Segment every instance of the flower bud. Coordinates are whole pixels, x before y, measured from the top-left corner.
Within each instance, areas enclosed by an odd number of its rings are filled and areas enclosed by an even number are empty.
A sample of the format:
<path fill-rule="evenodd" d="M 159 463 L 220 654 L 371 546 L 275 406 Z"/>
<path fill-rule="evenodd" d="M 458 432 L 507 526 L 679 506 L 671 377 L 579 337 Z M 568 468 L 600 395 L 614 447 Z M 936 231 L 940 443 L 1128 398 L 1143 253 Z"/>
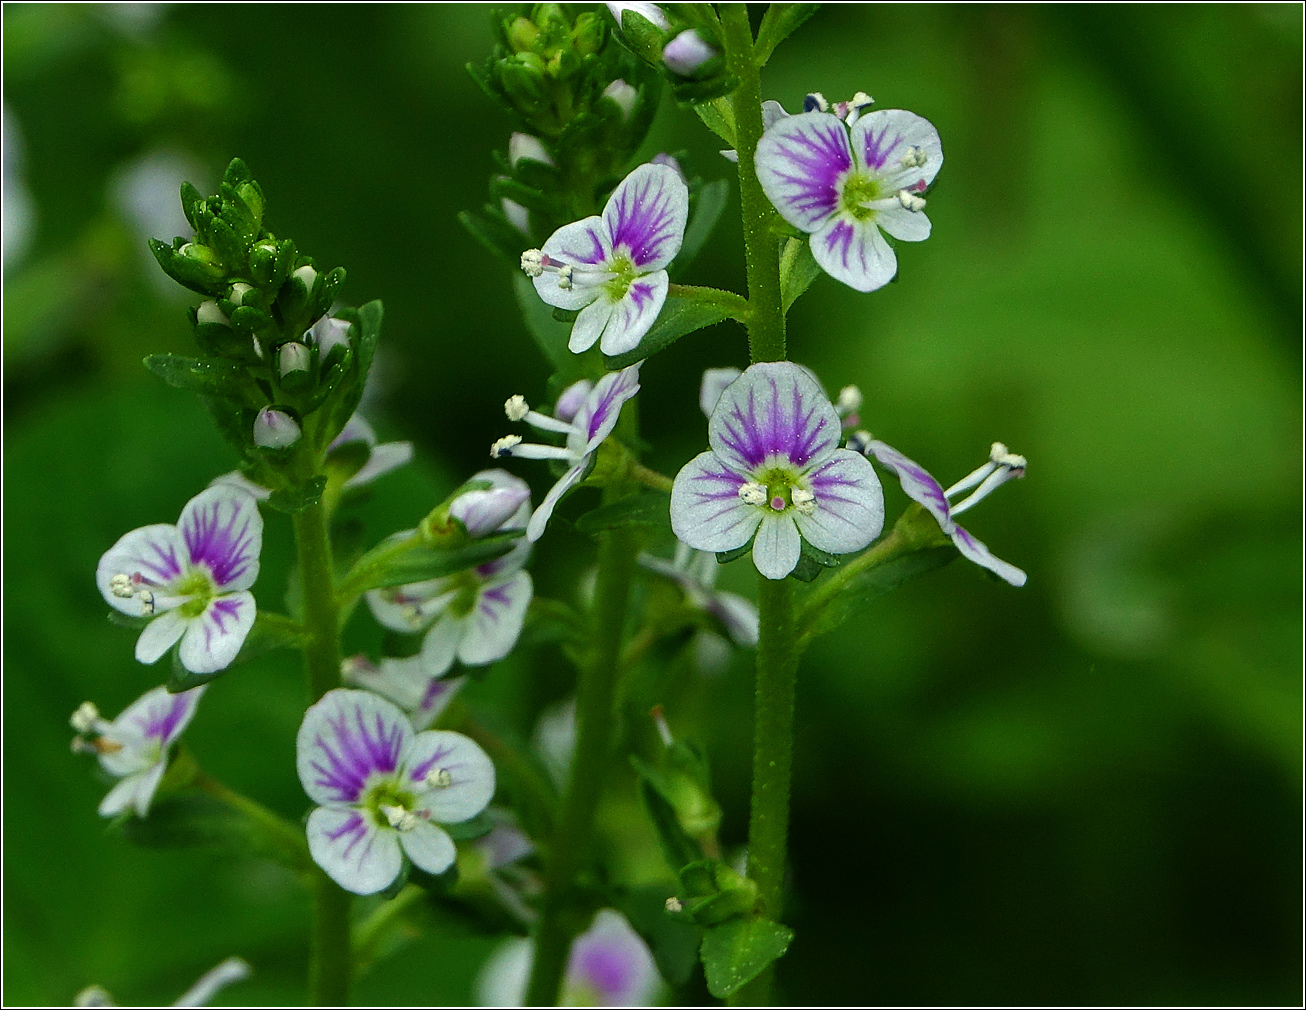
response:
<path fill-rule="evenodd" d="M 621 111 L 624 120 L 629 118 L 638 100 L 638 90 L 620 78 L 610 83 L 602 92 L 602 96 L 615 102 Z"/>
<path fill-rule="evenodd" d="M 259 411 L 253 426 L 253 441 L 256 446 L 272 449 L 286 448 L 295 444 L 301 436 L 301 429 L 298 423 L 290 414 L 276 408 L 266 407 Z"/>
<path fill-rule="evenodd" d="M 316 282 L 317 274 L 313 267 L 305 265 L 293 270 L 292 277 L 299 280 L 307 293 L 311 293 Z"/>
<path fill-rule="evenodd" d="M 666 15 L 657 4 L 644 2 L 635 2 L 631 3 L 607 3 L 606 5 L 619 28 L 622 24 L 624 12 L 629 11 L 642 17 L 664 31 L 669 30 L 670 24 Z"/>
<path fill-rule="evenodd" d="M 583 57 L 597 53 L 603 44 L 604 25 L 598 16 L 590 12 L 585 12 L 577 16 L 571 38 L 574 47 L 578 56 Z"/>
<path fill-rule="evenodd" d="M 529 498 L 529 489 L 512 487 L 470 491 L 458 496 L 449 507 L 449 515 L 462 523 L 471 537 L 480 537 L 498 530 Z"/>
<path fill-rule="evenodd" d="M 349 338 L 350 326 L 348 321 L 324 314 L 305 334 L 305 340 L 313 343 L 317 346 L 321 358 L 325 360 L 333 349 L 339 346 L 348 347 L 350 342 Z"/>
<path fill-rule="evenodd" d="M 530 237 L 529 210 L 522 205 L 505 197 L 501 199 L 501 209 L 504 217 L 510 224 L 524 235 Z"/>
<path fill-rule="evenodd" d="M 293 373 L 307 373 L 311 363 L 311 356 L 308 348 L 303 344 L 293 341 L 282 345 L 278 352 L 278 367 L 279 375 L 284 379 Z"/>
<path fill-rule="evenodd" d="M 239 282 L 232 285 L 229 297 L 229 300 L 238 306 L 244 305 L 246 296 L 257 290 L 247 283 Z"/>
<path fill-rule="evenodd" d="M 527 18 L 519 16 L 506 29 L 507 40 L 515 53 L 533 51 L 540 32 L 536 25 Z"/>
<path fill-rule="evenodd" d="M 197 323 L 202 324 L 215 324 L 229 327 L 230 321 L 222 312 L 215 301 L 210 299 L 201 303 L 197 310 Z"/>
<path fill-rule="evenodd" d="M 515 168 L 520 160 L 524 158 L 552 166 L 556 164 L 539 139 L 531 135 L 515 131 L 510 137 L 509 146 L 509 159 L 511 166 Z"/>
<path fill-rule="evenodd" d="M 705 63 L 719 55 L 716 49 L 706 43 L 695 30 L 689 29 L 679 34 L 666 45 L 663 51 L 663 63 L 672 73 L 686 77 L 694 75 Z"/>

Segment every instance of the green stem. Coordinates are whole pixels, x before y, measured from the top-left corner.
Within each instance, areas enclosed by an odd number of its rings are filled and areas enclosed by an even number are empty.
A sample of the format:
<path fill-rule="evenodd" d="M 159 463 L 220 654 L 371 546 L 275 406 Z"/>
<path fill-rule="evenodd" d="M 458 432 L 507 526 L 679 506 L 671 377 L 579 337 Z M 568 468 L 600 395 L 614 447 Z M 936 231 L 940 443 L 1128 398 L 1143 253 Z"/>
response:
<path fill-rule="evenodd" d="M 306 633 L 303 649 L 310 705 L 330 690 L 340 686 L 339 612 L 335 592 L 335 578 L 326 507 L 319 503 L 293 515 L 293 523 L 297 545 L 303 604 L 303 626 Z M 309 972 L 309 1005 L 342 1006 L 347 1005 L 352 971 L 352 955 L 349 931 L 350 897 L 319 869 L 314 874 L 314 909 Z"/>
<path fill-rule="evenodd" d="M 592 844 L 594 820 L 614 742 L 616 696 L 622 657 L 623 630 L 638 546 L 637 539 L 629 530 L 617 529 L 601 533 L 593 615 L 593 643 L 578 684 L 577 739 L 561 816 L 550 844 L 545 880 L 545 891 L 536 938 L 534 965 L 527 993 L 527 1006 L 553 1006 L 558 1002 L 571 941 L 585 925 L 585 902 L 573 893 L 576 875 L 586 862 Z M 624 488 L 608 487 L 604 494 L 604 504 L 623 496 Z"/>

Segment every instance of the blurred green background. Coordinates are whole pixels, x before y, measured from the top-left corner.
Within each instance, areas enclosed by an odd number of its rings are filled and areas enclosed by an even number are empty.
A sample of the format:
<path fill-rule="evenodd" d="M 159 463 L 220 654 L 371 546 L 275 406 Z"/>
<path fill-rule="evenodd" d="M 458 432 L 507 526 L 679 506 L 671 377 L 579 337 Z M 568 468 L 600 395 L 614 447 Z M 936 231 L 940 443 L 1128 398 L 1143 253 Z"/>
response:
<path fill-rule="evenodd" d="M 1018 592 L 959 562 L 877 603 L 810 651 L 800 676 L 790 921 L 799 936 L 779 972 L 786 999 L 800 1004 L 1296 1004 L 1301 994 L 1301 6 L 1053 7 L 829 6 L 780 49 L 764 76 L 764 91 L 793 109 L 810 89 L 838 100 L 865 88 L 882 108 L 909 107 L 938 126 L 948 160 L 930 202 L 933 238 L 900 250 L 900 282 L 867 297 L 820 278 L 790 316 L 791 356 L 817 369 L 829 387 L 861 385 L 866 426 L 950 482 L 979 464 L 995 438 L 1030 457 L 1029 475 L 978 509 L 967 526 L 1031 577 Z M 346 300 L 384 299 L 387 320 L 372 415 L 383 435 L 417 442 L 418 464 L 382 482 L 361 509 L 374 538 L 412 523 L 485 458 L 511 392 L 541 400 L 547 372 L 515 314 L 510 275 L 454 221 L 458 210 L 478 207 L 509 126 L 464 73 L 492 42 L 485 6 L 4 5 L 5 1001 L 58 1004 L 95 982 L 127 1002 L 168 1002 L 220 958 L 239 953 L 256 973 L 219 1002 L 301 1001 L 307 901 L 278 868 L 199 851 L 144 851 L 105 831 L 94 810 L 105 786 L 68 749 L 68 714 L 87 697 L 112 714 L 163 677 L 132 662 L 130 633 L 108 624 L 91 576 L 100 554 L 129 528 L 172 520 L 186 500 L 235 462 L 195 401 L 146 375 L 143 354 L 189 348 L 185 294 L 153 266 L 144 238 L 183 232 L 175 188 L 184 176 L 209 193 L 231 155 L 243 156 L 268 193 L 267 224 L 327 265 L 347 266 Z M 292 765 L 303 687 L 293 659 L 269 656 L 212 688 L 187 739 L 207 769 L 293 818 L 306 808 Z M 652 463 L 670 473 L 705 444 L 696 386 L 703 366 L 747 363 L 743 332 L 723 325 L 685 339 L 644 367 L 644 413 Z M 731 846 L 746 836 L 750 693 L 747 656 L 715 679 L 681 675 L 666 702 L 673 726 L 708 740 Z M 361 1003 L 462 1003 L 495 940 L 433 910 L 428 931 L 359 984 Z M 567 668 L 545 647 L 503 663 L 470 696 L 527 736 L 537 706 L 566 692 Z M 732 175 L 695 115 L 667 103 L 644 153 L 672 151 L 708 180 Z M 694 271 L 694 281 L 743 289 L 741 244 L 733 206 Z M 556 595 L 574 582 L 585 541 L 562 524 L 538 549 L 537 582 Z M 289 522 L 270 516 L 261 591 L 277 598 L 289 563 Z M 619 783 L 607 824 L 646 854 L 627 783 Z M 657 881 L 662 867 L 639 855 L 625 871 L 631 881 Z M 375 641 L 361 617 L 350 630 L 357 648 Z M 518 469 L 543 491 L 543 467 Z"/>

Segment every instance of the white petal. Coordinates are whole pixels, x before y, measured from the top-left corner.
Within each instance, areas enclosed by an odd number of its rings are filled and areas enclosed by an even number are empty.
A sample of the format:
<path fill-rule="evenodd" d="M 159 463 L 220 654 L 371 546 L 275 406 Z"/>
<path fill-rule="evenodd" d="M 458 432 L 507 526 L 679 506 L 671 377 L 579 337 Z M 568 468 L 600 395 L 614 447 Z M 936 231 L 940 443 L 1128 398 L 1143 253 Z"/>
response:
<path fill-rule="evenodd" d="M 368 605 L 378 623 L 391 630 L 409 634 L 427 627 L 453 600 L 455 592 L 450 579 L 443 578 L 367 591 L 365 595 Z"/>
<path fill-rule="evenodd" d="M 170 610 L 158 616 L 143 629 L 137 641 L 135 652 L 136 659 L 141 663 L 152 664 L 168 651 L 183 635 L 192 620 L 182 616 L 178 610 Z"/>
<path fill-rule="evenodd" d="M 701 453 L 683 467 L 673 482 L 670 509 L 672 527 L 678 539 L 696 549 L 717 552 L 735 549 L 745 544 L 757 528 L 762 516 L 762 510 L 741 501 L 737 492 L 746 479 L 726 467 L 714 452 Z"/>
<path fill-rule="evenodd" d="M 297 770 L 305 791 L 314 802 L 322 804 L 350 804 L 358 802 L 370 780 L 378 776 L 394 774 L 414 734 L 406 714 L 391 702 L 367 691 L 334 688 L 307 710 L 297 736 L 296 746 Z"/>
<path fill-rule="evenodd" d="M 759 635 L 759 615 L 757 607 L 750 601 L 736 594 L 725 592 L 719 592 L 710 594 L 705 608 L 720 620 L 737 646 L 753 648 L 757 644 Z"/>
<path fill-rule="evenodd" d="M 570 1004 L 596 998 L 599 1006 L 653 1006 L 661 986 L 661 979 L 649 947 L 621 913 L 613 909 L 602 909 L 597 914 L 592 925 L 574 941 L 569 957 L 564 990 L 564 1002 Z"/>
<path fill-rule="evenodd" d="M 258 501 L 263 502 L 270 498 L 272 490 L 255 483 L 239 471 L 232 471 L 215 478 L 210 483 L 210 487 L 225 484 L 233 486 L 248 493 Z"/>
<path fill-rule="evenodd" d="M 258 578 L 263 522 L 254 497 L 231 485 L 219 485 L 207 489 L 186 503 L 178 523 L 178 528 L 186 543 L 191 566 L 205 565 L 220 592 L 248 590 Z"/>
<path fill-rule="evenodd" d="M 468 626 L 458 648 L 458 659 L 465 665 L 484 665 L 495 662 L 507 655 L 515 645 L 520 634 L 532 595 L 533 585 L 529 572 L 521 571 L 509 578 L 486 586 L 480 592 Z"/>
<path fill-rule="evenodd" d="M 935 518 L 945 532 L 950 533 L 955 527 L 950 514 L 950 506 L 943 488 L 923 467 L 882 441 L 872 439 L 867 448 L 881 464 L 891 469 L 898 477 L 905 493 L 928 510 Z"/>
<path fill-rule="evenodd" d="M 137 789 L 145 777 L 145 772 L 139 772 L 127 776 L 118 781 L 100 803 L 97 812 L 101 817 L 114 817 L 126 810 L 134 805 Z"/>
<path fill-rule="evenodd" d="M 101 558 L 97 566 L 96 582 L 106 602 L 117 611 L 134 616 L 143 616 L 147 613 L 139 596 L 124 598 L 115 595 L 109 586 L 115 575 L 132 576 L 139 572 L 146 585 L 168 586 L 187 571 L 187 551 L 185 543 L 176 527 L 168 524 L 156 524 L 134 530 L 121 537 Z"/>
<path fill-rule="evenodd" d="M 467 616 L 457 616 L 446 610 L 424 636 L 420 653 L 420 660 L 423 673 L 429 677 L 439 677 L 449 670 L 457 654 L 459 646 L 471 623 Z"/>
<path fill-rule="evenodd" d="M 203 615 L 189 623 L 181 643 L 179 658 L 183 667 L 194 673 L 210 673 L 227 668 L 235 658 L 254 624 L 256 613 L 254 597 L 248 592 L 237 592 L 218 597 L 211 601 Z"/>
<path fill-rule="evenodd" d="M 634 349 L 653 326 L 665 303 L 669 287 L 669 279 L 666 270 L 658 270 L 634 280 L 621 300 L 615 305 L 603 331 L 600 347 L 604 354 L 617 355 Z"/>
<path fill-rule="evenodd" d="M 858 119 L 852 130 L 851 144 L 859 162 L 874 172 L 884 188 L 890 190 L 909 189 L 917 193 L 932 183 L 943 163 L 943 156 L 938 132 L 928 120 L 908 111 L 891 109 L 868 112 Z M 918 148 L 925 157 L 925 165 L 903 164 L 902 160 L 913 148 Z"/>
<path fill-rule="evenodd" d="M 369 457 L 362 467 L 343 483 L 345 488 L 352 488 L 366 485 L 381 476 L 410 462 L 413 456 L 413 444 L 409 442 L 393 442 L 374 446 L 371 450 Z"/>
<path fill-rule="evenodd" d="M 774 514 L 764 517 L 758 530 L 752 553 L 755 566 L 762 575 L 773 580 L 785 578 L 796 566 L 801 553 L 801 538 L 791 515 Z"/>
<path fill-rule="evenodd" d="M 611 247 L 607 229 L 599 216 L 594 216 L 565 225 L 554 232 L 542 247 L 541 252 L 558 263 L 593 267 L 602 267 L 610 259 Z M 549 305 L 570 310 L 580 310 L 599 296 L 602 288 L 573 279 L 572 287 L 566 289 L 559 286 L 559 273 L 545 269 L 533 282 L 538 294 Z"/>
<path fill-rule="evenodd" d="M 810 244 L 814 259 L 826 273 L 858 291 L 867 292 L 878 289 L 891 281 L 897 271 L 896 256 L 872 220 L 858 220 L 846 214 L 840 214 L 831 219 L 811 236 Z"/>
<path fill-rule="evenodd" d="M 705 416 L 710 418 L 715 407 L 726 388 L 742 375 L 742 371 L 736 367 L 708 368 L 703 373 L 700 385 L 699 405 Z"/>
<path fill-rule="evenodd" d="M 574 353 L 582 353 L 594 345 L 603 333 L 611 318 L 615 308 L 614 303 L 609 300 L 605 292 L 598 296 L 580 312 L 573 324 L 568 343 L 568 349 Z"/>
<path fill-rule="evenodd" d="M 899 205 L 876 211 L 874 221 L 884 232 L 897 239 L 904 241 L 923 241 L 931 235 L 931 222 L 923 211 L 911 211 Z"/>
<path fill-rule="evenodd" d="M 568 437 L 568 448 L 577 456 L 591 453 L 612 431 L 618 422 L 623 404 L 637 394 L 640 388 L 639 375 L 642 361 L 615 372 L 608 372 L 600 379 L 588 396 L 572 422 L 578 430 L 577 434 Z"/>
<path fill-rule="evenodd" d="M 202 686 L 181 693 L 169 693 L 163 685 L 147 692 L 134 702 L 116 718 L 106 736 L 127 746 L 130 741 L 155 756 L 165 749 L 181 735 L 193 717 L 206 688 Z M 122 751 L 103 757 L 110 758 L 118 756 Z M 110 771 L 116 771 L 112 764 L 105 764 Z"/>
<path fill-rule="evenodd" d="M 427 730 L 416 735 L 405 754 L 405 779 L 409 788 L 421 792 L 420 805 L 431 812 L 433 820 L 440 823 L 456 823 L 470 819 L 482 811 L 495 793 L 495 771 L 491 760 L 473 740 L 459 733 L 440 730 Z M 432 787 L 427 778 L 437 771 L 448 772 L 451 781 L 449 785 Z"/>
<path fill-rule="evenodd" d="M 319 807 L 308 816 L 307 837 L 312 858 L 334 881 L 347 891 L 359 894 L 370 894 L 382 890 L 395 880 L 402 866 L 400 844 L 394 831 L 378 827 L 364 811 L 347 808 L 342 809 Z"/>
<path fill-rule="evenodd" d="M 544 532 L 556 506 L 561 499 L 581 478 L 588 463 L 588 457 L 582 463 L 569 469 L 551 488 L 532 515 L 528 524 L 525 539 L 531 543 L 538 541 Z"/>
<path fill-rule="evenodd" d="M 765 131 L 756 151 L 756 173 L 768 198 L 785 221 L 806 232 L 815 232 L 839 210 L 843 181 L 854 164 L 847 128 L 836 116 L 811 111 L 781 119 Z"/>
<path fill-rule="evenodd" d="M 1025 572 L 1013 565 L 995 557 L 984 544 L 960 526 L 955 526 L 951 536 L 959 551 L 971 561 L 993 572 L 1013 586 L 1020 587 L 1026 583 L 1027 577 Z"/>
<path fill-rule="evenodd" d="M 883 528 L 884 508 L 882 489 L 873 467 L 865 457 L 848 449 L 835 449 L 830 458 L 819 464 L 805 475 L 815 499 L 816 509 L 809 515 L 793 509 L 794 519 L 803 538 L 822 551 L 839 554 L 861 550 L 877 537 Z"/>
<path fill-rule="evenodd" d="M 669 166 L 649 163 L 637 167 L 616 187 L 606 204 L 603 215 L 614 255 L 627 254 L 641 275 L 667 267 L 680 250 L 688 217 L 688 189 L 680 174 Z"/>
<path fill-rule="evenodd" d="M 420 869 L 432 874 L 441 874 L 453 864 L 456 858 L 456 848 L 452 840 L 446 832 L 437 826 L 426 822 L 422 822 L 410 830 L 400 833 L 399 840 L 405 854 Z"/>
<path fill-rule="evenodd" d="M 723 392 L 709 421 L 709 444 L 727 468 L 743 475 L 778 459 L 799 469 L 826 457 L 839 443 L 842 427 L 837 413 L 812 372 L 791 362 L 754 364 Z"/>
<path fill-rule="evenodd" d="M 151 768 L 139 776 L 134 793 L 132 802 L 134 809 L 138 816 L 145 817 L 148 811 L 166 768 L 166 761 L 161 759 Z"/>
<path fill-rule="evenodd" d="M 532 941 L 522 937 L 514 937 L 503 942 L 481 970 L 476 983 L 476 994 L 479 1007 L 523 1007 L 529 977 L 532 969 L 534 948 Z"/>

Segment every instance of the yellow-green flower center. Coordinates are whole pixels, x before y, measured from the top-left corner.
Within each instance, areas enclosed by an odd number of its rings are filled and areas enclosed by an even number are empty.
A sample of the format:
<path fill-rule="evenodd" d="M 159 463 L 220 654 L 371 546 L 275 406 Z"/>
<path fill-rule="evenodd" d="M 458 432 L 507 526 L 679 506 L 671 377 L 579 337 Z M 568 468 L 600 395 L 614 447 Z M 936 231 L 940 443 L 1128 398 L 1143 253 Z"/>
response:
<path fill-rule="evenodd" d="M 842 208 L 859 220 L 872 219 L 877 211 L 862 205 L 879 199 L 882 194 L 882 188 L 878 180 L 869 174 L 853 171 L 845 180 L 841 196 Z"/>
<path fill-rule="evenodd" d="M 632 283 L 638 275 L 634 263 L 626 253 L 616 253 L 608 263 L 608 268 L 615 276 L 605 283 L 605 288 L 610 301 L 618 301 L 624 297 Z"/>
<path fill-rule="evenodd" d="M 194 619 L 204 613 L 215 594 L 215 587 L 212 579 L 206 571 L 195 568 L 172 588 L 176 596 L 191 597 L 177 609 L 183 617 Z"/>

